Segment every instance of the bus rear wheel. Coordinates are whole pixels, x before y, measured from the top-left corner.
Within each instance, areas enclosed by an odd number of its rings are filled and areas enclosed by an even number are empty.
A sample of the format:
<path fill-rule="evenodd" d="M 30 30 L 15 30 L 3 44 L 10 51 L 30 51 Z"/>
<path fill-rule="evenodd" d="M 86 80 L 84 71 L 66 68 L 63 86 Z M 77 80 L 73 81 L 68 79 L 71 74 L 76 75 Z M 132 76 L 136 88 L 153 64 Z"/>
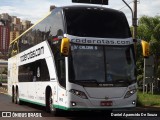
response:
<path fill-rule="evenodd" d="M 17 104 L 17 93 L 15 89 L 14 88 L 13 93 L 12 99 L 13 103 Z"/>
<path fill-rule="evenodd" d="M 19 97 L 19 90 L 17 88 L 16 93 L 16 103 L 20 105 L 22 105 L 22 102 Z"/>
<path fill-rule="evenodd" d="M 12 87 L 12 103 L 14 103 L 14 87 Z"/>

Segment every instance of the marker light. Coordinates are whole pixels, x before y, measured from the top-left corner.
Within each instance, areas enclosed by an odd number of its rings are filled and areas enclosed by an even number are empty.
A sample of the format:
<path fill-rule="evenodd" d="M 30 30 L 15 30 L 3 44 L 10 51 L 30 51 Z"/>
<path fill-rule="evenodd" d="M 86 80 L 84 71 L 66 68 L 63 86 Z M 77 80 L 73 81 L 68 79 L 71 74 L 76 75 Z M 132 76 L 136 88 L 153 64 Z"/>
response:
<path fill-rule="evenodd" d="M 57 37 L 52 39 L 54 40 L 52 41 L 58 41 L 60 39 Z"/>
<path fill-rule="evenodd" d="M 136 103 L 135 99 L 133 102 L 132 100 L 132 104 L 135 105 Z"/>

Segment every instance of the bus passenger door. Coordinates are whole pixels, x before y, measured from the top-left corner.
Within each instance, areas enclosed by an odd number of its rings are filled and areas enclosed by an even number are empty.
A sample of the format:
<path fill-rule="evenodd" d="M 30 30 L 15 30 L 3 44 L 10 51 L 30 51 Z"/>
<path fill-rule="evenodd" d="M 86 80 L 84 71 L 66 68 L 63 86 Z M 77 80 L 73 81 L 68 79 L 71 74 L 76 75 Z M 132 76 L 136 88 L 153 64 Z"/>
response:
<path fill-rule="evenodd" d="M 66 100 L 66 78 L 65 63 L 65 58 L 61 58 L 57 60 L 57 65 L 58 79 L 59 84 L 58 89 L 58 104 L 64 106 L 65 106 Z"/>

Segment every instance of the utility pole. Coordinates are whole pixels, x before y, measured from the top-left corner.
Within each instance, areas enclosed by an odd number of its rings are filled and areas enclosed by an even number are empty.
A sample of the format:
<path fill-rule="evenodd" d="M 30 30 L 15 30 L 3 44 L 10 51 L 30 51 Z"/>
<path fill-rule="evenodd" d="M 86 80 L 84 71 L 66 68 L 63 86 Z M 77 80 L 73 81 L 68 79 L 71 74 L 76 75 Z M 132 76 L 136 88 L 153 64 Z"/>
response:
<path fill-rule="evenodd" d="M 135 41 L 136 42 L 137 36 L 137 0 L 134 0 L 133 9 L 133 38 Z M 136 46 L 136 45 L 135 43 L 135 48 Z"/>
<path fill-rule="evenodd" d="M 133 11 L 132 9 L 128 4 L 128 2 L 127 4 L 125 0 L 122 0 L 127 6 L 131 11 L 132 15 L 132 19 L 133 33 L 133 41 L 135 42 L 134 47 L 135 47 L 135 51 L 136 53 L 136 49 L 137 35 L 137 0 L 135 0 L 133 1 L 134 5 L 133 6 Z"/>

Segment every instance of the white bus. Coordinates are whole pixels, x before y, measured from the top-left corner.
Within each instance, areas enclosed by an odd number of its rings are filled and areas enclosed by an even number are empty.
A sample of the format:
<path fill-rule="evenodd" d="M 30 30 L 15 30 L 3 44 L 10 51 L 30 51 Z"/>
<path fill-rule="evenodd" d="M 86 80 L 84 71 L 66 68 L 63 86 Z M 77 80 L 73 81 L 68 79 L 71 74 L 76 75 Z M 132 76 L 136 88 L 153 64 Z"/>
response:
<path fill-rule="evenodd" d="M 62 7 L 58 7 L 51 11 L 46 17 L 23 33 L 10 44 L 10 49 L 8 63 L 8 92 L 12 97 L 12 102 L 19 104 L 23 102 L 27 102 L 43 106 L 45 106 L 47 111 L 55 113 L 60 109 L 67 110 L 109 110 L 117 108 L 131 108 L 136 106 L 136 102 L 137 86 L 135 72 L 135 57 L 133 41 L 128 23 L 124 14 L 120 11 L 102 7 L 92 6 L 66 6 Z"/>

